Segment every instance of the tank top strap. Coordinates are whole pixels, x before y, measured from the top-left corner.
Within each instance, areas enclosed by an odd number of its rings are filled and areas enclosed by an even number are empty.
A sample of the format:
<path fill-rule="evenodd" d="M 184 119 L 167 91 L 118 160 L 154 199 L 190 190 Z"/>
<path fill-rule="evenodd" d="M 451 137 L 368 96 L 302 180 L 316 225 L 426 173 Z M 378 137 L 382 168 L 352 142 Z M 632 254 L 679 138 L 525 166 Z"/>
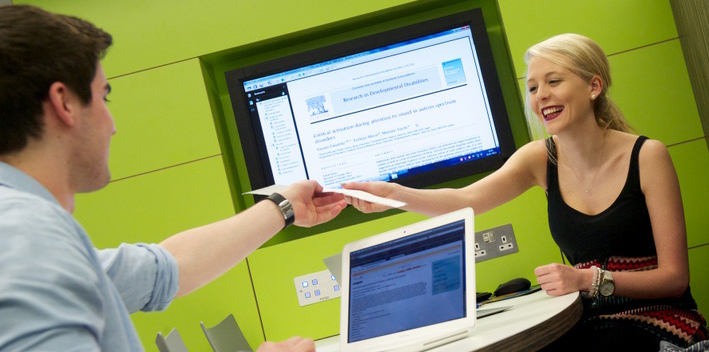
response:
<path fill-rule="evenodd" d="M 547 151 L 547 188 L 546 193 L 549 197 L 551 191 L 553 195 L 558 193 L 555 188 L 557 185 L 558 172 L 557 169 L 557 152 L 555 143 L 552 136 L 544 140 Z"/>
<path fill-rule="evenodd" d="M 640 190 L 639 162 L 639 153 L 642 146 L 645 141 L 649 139 L 648 137 L 644 136 L 639 136 L 636 141 L 632 149 L 630 162 L 628 176 L 628 186 L 635 190 Z"/>

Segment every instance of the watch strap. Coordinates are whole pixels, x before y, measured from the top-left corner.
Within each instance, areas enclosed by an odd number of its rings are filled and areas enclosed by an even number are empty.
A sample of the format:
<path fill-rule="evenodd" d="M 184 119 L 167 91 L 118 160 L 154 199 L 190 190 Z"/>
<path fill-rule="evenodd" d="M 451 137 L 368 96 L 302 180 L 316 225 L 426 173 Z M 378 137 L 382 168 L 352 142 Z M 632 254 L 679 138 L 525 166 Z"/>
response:
<path fill-rule="evenodd" d="M 287 199 L 280 194 L 275 192 L 265 198 L 275 203 L 281 212 L 284 218 L 285 224 L 284 228 L 285 228 L 293 224 L 295 219 L 295 214 L 291 204 Z"/>

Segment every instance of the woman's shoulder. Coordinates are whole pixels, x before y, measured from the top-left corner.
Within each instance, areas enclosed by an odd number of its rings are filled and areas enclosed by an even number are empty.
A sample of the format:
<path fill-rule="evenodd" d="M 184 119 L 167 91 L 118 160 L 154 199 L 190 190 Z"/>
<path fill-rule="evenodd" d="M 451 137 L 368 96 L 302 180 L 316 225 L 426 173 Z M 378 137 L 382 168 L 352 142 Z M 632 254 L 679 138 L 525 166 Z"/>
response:
<path fill-rule="evenodd" d="M 640 148 L 640 159 L 648 159 L 656 157 L 660 157 L 664 155 L 668 155 L 668 150 L 664 143 L 660 141 L 646 137 L 647 138 L 642 144 Z M 638 141 L 641 136 L 629 133 L 617 131 L 613 131 L 617 136 L 618 140 L 627 148 L 629 145 L 631 150 Z"/>
<path fill-rule="evenodd" d="M 537 153 L 542 152 L 546 152 L 546 147 L 547 139 L 542 139 L 538 140 L 534 140 L 527 143 L 518 149 L 520 150 L 524 150 L 527 152 L 535 152 Z"/>
<path fill-rule="evenodd" d="M 519 148 L 515 154 L 523 160 L 532 162 L 536 162 L 540 160 L 546 160 L 548 153 L 546 144 L 546 140 L 534 140 Z"/>
<path fill-rule="evenodd" d="M 620 151 L 624 153 L 630 154 L 641 136 L 639 135 L 619 131 L 611 130 L 609 132 L 609 136 L 612 141 L 613 149 Z M 661 141 L 647 138 L 642 144 L 640 151 L 641 159 L 646 155 L 653 156 L 667 151 L 667 149 Z"/>
<path fill-rule="evenodd" d="M 548 156 L 546 145 L 544 140 L 534 140 L 524 145 L 517 150 L 506 164 L 509 169 L 516 170 L 517 175 L 526 175 L 533 184 L 541 186 L 545 188 L 546 171 Z"/>
<path fill-rule="evenodd" d="M 650 173 L 660 167 L 672 167 L 672 161 L 668 149 L 662 141 L 648 138 L 641 144 L 638 156 L 638 160 L 641 174 Z M 641 136 L 623 132 L 614 131 L 619 141 L 620 148 L 624 149 L 626 154 L 630 154 Z"/>
<path fill-rule="evenodd" d="M 639 162 L 642 170 L 642 166 L 649 166 L 653 167 L 669 163 L 671 165 L 671 159 L 668 148 L 666 147 L 664 143 L 658 140 L 651 139 L 647 139 L 643 144 L 640 150 L 639 155 Z"/>

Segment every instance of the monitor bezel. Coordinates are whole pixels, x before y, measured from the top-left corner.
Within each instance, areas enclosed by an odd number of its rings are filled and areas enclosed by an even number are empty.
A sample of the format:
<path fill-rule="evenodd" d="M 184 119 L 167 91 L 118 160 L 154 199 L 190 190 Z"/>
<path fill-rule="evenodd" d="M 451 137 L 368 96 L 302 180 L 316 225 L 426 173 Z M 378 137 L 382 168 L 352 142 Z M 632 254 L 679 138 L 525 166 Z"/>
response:
<path fill-rule="evenodd" d="M 472 34 L 500 147 L 500 153 L 469 162 L 441 168 L 396 179 L 390 181 L 406 186 L 420 188 L 494 170 L 502 166 L 516 149 L 501 85 L 481 9 L 477 8 L 470 10 L 420 22 L 327 46 L 290 55 L 225 72 L 226 81 L 250 183 L 252 189 L 259 189 L 274 184 L 267 152 L 262 130 L 259 122 L 254 123 L 250 115 L 243 83 L 246 81 L 378 48 L 467 25 L 469 26 Z"/>

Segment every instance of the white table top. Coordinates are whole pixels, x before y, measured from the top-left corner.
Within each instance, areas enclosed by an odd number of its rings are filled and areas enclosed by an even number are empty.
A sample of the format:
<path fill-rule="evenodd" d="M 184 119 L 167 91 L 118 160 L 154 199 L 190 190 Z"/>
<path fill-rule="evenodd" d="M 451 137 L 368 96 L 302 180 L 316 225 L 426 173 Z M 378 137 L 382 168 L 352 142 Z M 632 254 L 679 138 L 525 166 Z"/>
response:
<path fill-rule="evenodd" d="M 578 292 L 556 297 L 548 296 L 543 290 L 528 295 L 487 304 L 482 308 L 491 308 L 503 306 L 513 306 L 509 310 L 477 320 L 477 325 L 471 336 L 430 350 L 430 352 L 447 352 L 501 350 L 536 350 L 551 342 L 567 331 L 580 319 L 583 309 Z M 328 338 L 316 341 L 316 348 L 318 352 L 339 352 L 339 335 Z"/>

